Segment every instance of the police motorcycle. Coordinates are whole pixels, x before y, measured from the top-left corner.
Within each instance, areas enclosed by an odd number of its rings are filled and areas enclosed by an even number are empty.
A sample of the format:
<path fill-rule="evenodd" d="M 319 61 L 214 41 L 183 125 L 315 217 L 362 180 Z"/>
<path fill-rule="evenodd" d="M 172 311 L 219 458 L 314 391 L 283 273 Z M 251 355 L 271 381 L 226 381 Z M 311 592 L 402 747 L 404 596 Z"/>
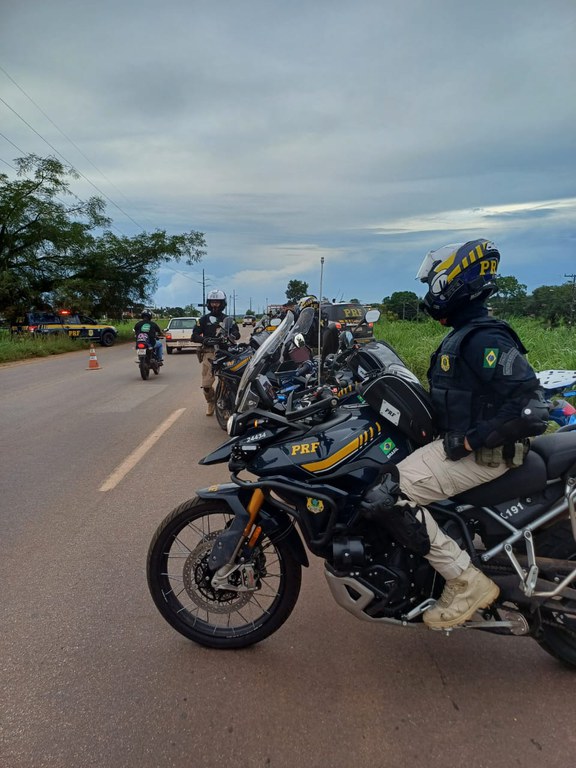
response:
<path fill-rule="evenodd" d="M 136 363 L 139 367 L 140 375 L 143 380 L 148 380 L 151 369 L 155 375 L 159 375 L 161 364 L 156 355 L 154 342 L 153 344 L 148 333 L 142 331 L 137 334 L 135 345 L 137 357 Z"/>
<path fill-rule="evenodd" d="M 550 402 L 550 418 L 563 430 L 576 429 L 576 407 L 565 399 L 576 397 L 576 370 L 560 370 L 554 369 L 543 371 L 537 374 L 545 396 Z"/>
<path fill-rule="evenodd" d="M 336 602 L 360 620 L 410 629 L 425 629 L 422 616 L 442 592 L 443 580 L 425 559 L 405 549 L 361 514 L 363 496 L 368 488 L 380 480 L 390 462 L 397 462 L 433 438 L 434 428 L 428 396 L 411 372 L 400 364 L 377 373 L 362 385 L 362 402 L 342 404 L 329 388 L 321 387 L 306 402 L 289 403 L 282 414 L 272 408 L 273 388 L 264 373 L 290 329 L 288 317 L 248 362 L 238 391 L 237 410 L 228 423 L 230 439 L 199 462 L 204 465 L 227 463 L 231 481 L 197 490 L 195 497 L 181 504 L 162 521 L 151 540 L 147 561 L 148 586 L 159 612 L 174 629 L 200 645 L 220 649 L 244 648 L 268 638 L 288 619 L 298 599 L 303 568 L 309 565 L 309 554 L 323 558 L 325 578 Z M 509 636 L 530 636 L 547 652 L 569 666 L 576 665 L 576 432 L 545 435 L 534 439 L 523 465 L 484 485 L 427 507 L 444 530 L 469 552 L 473 562 L 500 586 L 498 601 L 461 626 L 445 631 L 478 630 Z"/>
<path fill-rule="evenodd" d="M 246 365 L 256 350 L 271 333 L 265 329 L 261 332 L 252 335 L 248 343 L 238 341 L 229 335 L 234 322 L 232 318 L 226 317 L 221 325 L 217 321 L 214 325 L 215 336 L 209 340 L 214 345 L 215 355 L 212 361 L 212 369 L 217 381 L 215 396 L 215 414 L 219 425 L 225 432 L 228 420 L 234 411 L 236 395 L 240 381 Z M 274 331 L 281 321 L 277 320 L 272 327 Z"/>

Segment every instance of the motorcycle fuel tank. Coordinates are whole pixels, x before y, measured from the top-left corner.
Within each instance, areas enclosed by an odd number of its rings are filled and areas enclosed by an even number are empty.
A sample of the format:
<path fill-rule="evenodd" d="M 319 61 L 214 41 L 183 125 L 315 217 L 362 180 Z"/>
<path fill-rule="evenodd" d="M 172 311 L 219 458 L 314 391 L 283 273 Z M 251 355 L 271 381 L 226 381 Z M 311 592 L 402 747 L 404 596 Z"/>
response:
<path fill-rule="evenodd" d="M 298 480 L 325 478 L 343 471 L 350 475 L 362 467 L 371 466 L 376 469 L 390 461 L 397 463 L 409 454 L 409 446 L 407 440 L 398 429 L 380 417 L 367 405 L 362 406 L 341 406 L 331 420 L 313 427 L 305 434 L 264 448 L 251 464 L 251 469 L 261 477 L 278 474 L 291 476 Z"/>

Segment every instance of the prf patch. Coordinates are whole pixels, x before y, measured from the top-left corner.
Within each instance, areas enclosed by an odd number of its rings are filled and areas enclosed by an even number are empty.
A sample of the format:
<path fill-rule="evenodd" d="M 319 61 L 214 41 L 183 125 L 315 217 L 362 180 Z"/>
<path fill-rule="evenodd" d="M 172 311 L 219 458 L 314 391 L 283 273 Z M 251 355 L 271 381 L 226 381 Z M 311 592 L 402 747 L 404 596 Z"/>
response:
<path fill-rule="evenodd" d="M 444 372 L 448 372 L 450 369 L 450 356 L 445 354 L 441 356 L 440 362 L 440 366 L 441 368 Z"/>
<path fill-rule="evenodd" d="M 484 357 L 483 368 L 494 368 L 497 362 L 499 353 L 499 348 L 484 348 Z"/>

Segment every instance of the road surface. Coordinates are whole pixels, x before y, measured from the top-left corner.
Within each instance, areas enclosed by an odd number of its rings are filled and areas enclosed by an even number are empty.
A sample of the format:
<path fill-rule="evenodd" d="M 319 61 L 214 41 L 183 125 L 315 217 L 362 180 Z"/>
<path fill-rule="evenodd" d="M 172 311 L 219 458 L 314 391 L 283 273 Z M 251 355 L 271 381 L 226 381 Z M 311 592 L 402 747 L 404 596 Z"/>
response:
<path fill-rule="evenodd" d="M 0 367 L 0 417 L 2 461 L 0 467 L 0 667 L 1 673 L 0 768 L 153 768 L 163 766 L 182 768 L 298 768 L 406 768 L 464 766 L 471 768 L 571 768 L 576 758 L 575 675 L 554 661 L 531 640 L 460 632 L 448 637 L 425 630 L 387 628 L 359 622 L 332 601 L 318 561 L 305 571 L 302 593 L 293 615 L 273 637 L 246 651 L 226 652 L 204 649 L 180 637 L 158 614 L 146 590 L 145 563 L 148 544 L 159 521 L 175 506 L 194 495 L 194 489 L 227 479 L 225 466 L 200 467 L 197 460 L 225 438 L 215 419 L 205 417 L 197 359 L 188 353 L 171 355 L 159 376 L 142 382 L 129 344 L 96 350 L 101 370 L 88 370 L 88 351 Z"/>

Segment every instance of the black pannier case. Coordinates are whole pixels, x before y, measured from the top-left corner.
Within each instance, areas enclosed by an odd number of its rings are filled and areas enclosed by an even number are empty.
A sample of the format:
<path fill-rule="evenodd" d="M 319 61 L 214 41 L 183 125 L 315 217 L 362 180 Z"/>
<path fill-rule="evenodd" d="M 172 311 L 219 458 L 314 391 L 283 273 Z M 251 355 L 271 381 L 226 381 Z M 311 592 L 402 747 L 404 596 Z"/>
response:
<path fill-rule="evenodd" d="M 364 399 L 376 412 L 396 426 L 417 446 L 422 446 L 432 441 L 435 434 L 433 410 L 429 394 L 408 369 L 399 367 L 394 371 L 385 371 L 380 374 L 374 373 L 369 380 L 360 385 L 359 392 Z"/>

